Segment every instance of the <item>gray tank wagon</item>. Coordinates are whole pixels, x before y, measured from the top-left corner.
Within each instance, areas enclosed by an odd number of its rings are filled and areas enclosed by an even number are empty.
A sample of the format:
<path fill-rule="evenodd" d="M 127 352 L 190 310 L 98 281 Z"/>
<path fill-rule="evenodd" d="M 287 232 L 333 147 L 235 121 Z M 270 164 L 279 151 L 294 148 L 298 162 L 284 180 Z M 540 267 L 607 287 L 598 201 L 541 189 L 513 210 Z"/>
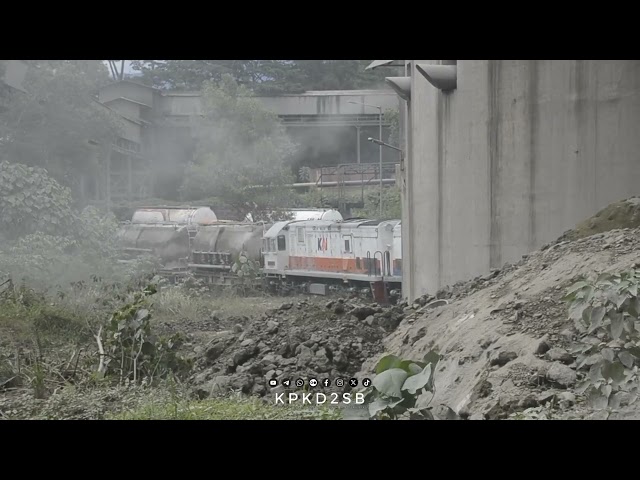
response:
<path fill-rule="evenodd" d="M 149 254 L 159 259 L 163 267 L 161 274 L 178 274 L 186 272 L 191 254 L 191 243 L 201 226 L 214 224 L 218 221 L 214 212 L 209 207 L 174 207 L 160 206 L 158 207 L 143 207 L 136 210 L 133 215 L 131 221 L 122 224 L 118 235 L 120 244 L 124 254 L 123 262 L 129 262 L 133 257 L 143 254 Z"/>
<path fill-rule="evenodd" d="M 220 285 L 228 285 L 232 284 L 244 276 L 251 276 L 257 283 L 262 265 L 262 237 L 270 225 L 259 223 L 244 223 L 220 222 L 214 225 L 202 226 L 192 240 L 191 260 L 187 268 L 196 276 L 205 279 L 210 283 Z"/>

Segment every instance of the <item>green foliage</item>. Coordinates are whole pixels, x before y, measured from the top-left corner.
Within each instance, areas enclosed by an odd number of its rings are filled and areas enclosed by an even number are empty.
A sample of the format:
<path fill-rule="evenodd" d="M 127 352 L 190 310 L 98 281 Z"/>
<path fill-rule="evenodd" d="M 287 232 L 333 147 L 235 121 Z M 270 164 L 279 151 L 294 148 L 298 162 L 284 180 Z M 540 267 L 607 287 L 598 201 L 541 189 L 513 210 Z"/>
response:
<path fill-rule="evenodd" d="M 129 281 L 139 268 L 148 271 L 157 266 L 146 258 L 140 258 L 137 262 L 124 266 L 117 262 L 119 251 L 117 238 L 118 224 L 114 216 L 90 206 L 78 212 L 73 208 L 69 189 L 62 186 L 43 169 L 3 161 L 0 165 L 0 230 L 3 240 L 0 244 L 0 274 L 9 274 L 15 282 L 28 281 L 32 287 L 42 290 L 54 288 L 62 290 L 72 282 L 88 282 L 94 276 L 112 280 Z"/>
<path fill-rule="evenodd" d="M 301 182 L 310 182 L 311 180 L 311 171 L 310 167 L 304 166 L 303 166 L 299 168 L 298 175 L 298 181 Z"/>
<path fill-rule="evenodd" d="M 401 208 L 401 198 L 400 189 L 395 186 L 384 188 L 382 198 L 383 206 L 382 215 L 380 215 L 379 207 L 380 197 L 379 190 L 369 190 L 365 197 L 365 205 L 363 209 L 359 209 L 354 212 L 356 216 L 365 218 L 400 219 L 402 211 Z"/>
<path fill-rule="evenodd" d="M 395 146 L 400 146 L 400 142 L 399 133 L 400 135 L 399 126 L 399 111 L 396 109 L 390 109 L 384 112 L 385 121 L 390 124 L 388 143 Z"/>
<path fill-rule="evenodd" d="M 640 270 L 633 269 L 616 274 L 602 274 L 594 278 L 582 277 L 568 289 L 565 300 L 569 305 L 569 315 L 581 333 L 581 340 L 572 351 L 577 355 L 577 369 L 587 372 L 586 377 L 579 390 L 587 395 L 590 404 L 595 408 L 616 408 L 625 396 L 630 404 L 637 400 L 640 383 L 638 372 L 638 361 L 640 357 L 640 298 L 638 294 L 640 282 Z"/>
<path fill-rule="evenodd" d="M 256 278 L 260 275 L 260 266 L 258 262 L 251 260 L 246 252 L 241 252 L 238 256 L 231 268 L 232 273 L 236 274 L 241 280 L 245 280 L 250 282 Z"/>
<path fill-rule="evenodd" d="M 157 290 L 154 284 L 150 284 L 141 291 L 135 293 L 131 302 L 118 309 L 111 317 L 104 329 L 105 335 L 104 342 L 102 338 L 102 329 L 96 337 L 100 351 L 100 363 L 97 374 L 103 377 L 111 375 L 119 376 L 119 383 L 145 381 L 150 384 L 154 378 L 164 378 L 170 373 L 182 374 L 190 370 L 190 364 L 179 356 L 176 352 L 182 341 L 182 337 L 178 334 L 168 338 L 158 337 L 152 333 L 151 324 L 151 313 L 148 308 L 148 297 L 155 294 Z"/>
<path fill-rule="evenodd" d="M 44 291 L 51 290 L 67 294 L 71 283 L 93 283 L 92 278 L 101 278 L 103 285 L 124 284 L 157 268 L 157 261 L 149 257 L 140 257 L 128 264 L 118 264 L 119 250 L 117 238 L 118 226 L 114 216 L 100 211 L 93 207 L 87 207 L 80 214 L 70 209 L 59 209 L 60 220 L 50 225 L 44 221 L 40 223 L 35 213 L 32 221 L 25 221 L 19 230 L 22 236 L 15 238 L 14 232 L 6 232 L 11 236 L 0 245 L 0 274 L 8 275 L 16 282 L 26 282 L 34 288 Z M 51 202 L 47 195 L 43 193 L 43 203 L 47 204 Z M 54 207 L 47 218 L 54 214 Z"/>
<path fill-rule="evenodd" d="M 295 149 L 275 114 L 269 111 L 243 87 L 238 85 L 230 76 L 224 76 L 219 84 L 205 83 L 202 92 L 206 115 L 198 137 L 198 152 L 195 160 L 187 169 L 181 191 L 182 199 L 189 200 L 213 196 L 221 198 L 238 212 L 244 214 L 273 209 L 287 204 L 291 192 L 283 186 L 294 181 L 288 162 Z"/>
<path fill-rule="evenodd" d="M 423 361 L 404 360 L 392 355 L 388 355 L 382 358 L 378 363 L 375 370 L 376 375 L 371 386 L 365 392 L 365 400 L 368 404 L 370 418 L 376 419 L 398 419 L 401 415 L 409 413 L 412 418 L 433 419 L 431 413 L 426 409 L 415 408 L 418 399 L 423 392 L 433 392 L 435 368 L 441 356 L 434 352 L 430 352 L 424 356 Z"/>
<path fill-rule="evenodd" d="M 298 194 L 293 204 L 294 208 L 335 208 L 339 207 L 340 198 L 338 194 L 330 189 L 326 189 L 323 191 L 318 188 L 312 188 L 307 192 L 300 194 Z M 348 198 L 350 198 L 357 201 L 358 196 L 354 195 Z"/>
<path fill-rule="evenodd" d="M 31 341 L 34 334 L 45 334 L 49 336 L 77 339 L 86 337 L 86 319 L 65 306 L 54 303 L 42 293 L 30 288 L 24 284 L 15 286 L 9 293 L 3 295 L 0 307 L 0 330 L 4 332 L 0 337 L 4 336 L 9 332 L 19 341 Z"/>
<path fill-rule="evenodd" d="M 179 397 L 171 400 L 151 401 L 137 408 L 120 413 L 109 415 L 107 419 L 122 420 L 340 420 L 340 413 L 338 409 L 329 407 L 307 408 L 300 406 L 290 406 L 286 408 L 266 403 L 260 399 L 239 397 L 233 398 L 219 398 L 194 401 Z"/>
<path fill-rule="evenodd" d="M 69 382 L 75 381 L 78 364 L 77 351 L 67 347 L 82 342 L 88 339 L 87 318 L 79 315 L 65 305 L 58 305 L 41 293 L 29 288 L 25 285 L 18 285 L 0 299 L 0 336 L 3 340 L 3 346 L 9 345 L 8 340 L 15 346 L 15 351 L 9 355 L 0 353 L 0 391 L 4 388 L 30 387 L 35 399 L 45 399 L 52 391 Z M 67 344 L 64 360 L 50 358 L 47 354 L 50 346 L 57 343 Z M 68 352 L 73 350 L 70 361 Z"/>
<path fill-rule="evenodd" d="M 73 222 L 72 203 L 70 191 L 51 178 L 43 168 L 32 168 L 22 164 L 13 164 L 5 161 L 0 163 L 0 231 L 6 240 L 13 240 L 23 235 L 38 231 L 45 234 L 60 234 L 68 231 Z"/>
<path fill-rule="evenodd" d="M 261 266 L 259 262 L 250 259 L 246 252 L 241 252 L 235 260 L 231 268 L 231 273 L 237 276 L 236 283 L 237 291 L 244 295 L 253 291 L 260 284 L 261 272 Z"/>

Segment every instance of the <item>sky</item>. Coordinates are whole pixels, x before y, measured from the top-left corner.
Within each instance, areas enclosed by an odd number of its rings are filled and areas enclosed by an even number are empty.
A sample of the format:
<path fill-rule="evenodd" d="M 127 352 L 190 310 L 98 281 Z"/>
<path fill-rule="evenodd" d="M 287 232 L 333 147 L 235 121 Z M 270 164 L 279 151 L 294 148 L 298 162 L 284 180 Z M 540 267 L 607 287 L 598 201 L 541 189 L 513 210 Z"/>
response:
<path fill-rule="evenodd" d="M 131 60 L 126 60 L 125 63 L 125 75 L 135 75 L 139 73 L 137 72 L 131 68 Z M 108 68 L 108 62 L 107 60 L 103 60 L 103 61 Z"/>

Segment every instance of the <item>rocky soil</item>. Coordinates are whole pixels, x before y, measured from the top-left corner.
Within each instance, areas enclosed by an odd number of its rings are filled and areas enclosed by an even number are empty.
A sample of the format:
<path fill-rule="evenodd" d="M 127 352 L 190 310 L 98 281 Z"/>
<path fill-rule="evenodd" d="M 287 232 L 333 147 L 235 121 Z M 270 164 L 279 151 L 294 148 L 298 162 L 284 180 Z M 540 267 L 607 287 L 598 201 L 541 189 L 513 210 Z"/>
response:
<path fill-rule="evenodd" d="M 296 391 L 295 380 L 302 379 L 306 384 L 312 377 L 320 381 L 328 377 L 332 382 L 331 388 L 320 387 L 324 393 L 328 391 L 349 391 L 349 380 L 359 371 L 363 361 L 382 352 L 382 339 L 396 328 L 404 317 L 402 307 L 385 308 L 356 301 L 341 299 L 333 300 L 304 299 L 293 302 L 287 302 L 244 324 L 239 323 L 228 329 L 216 332 L 206 344 L 196 346 L 194 352 L 197 357 L 195 372 L 191 380 L 199 396 L 203 397 L 237 391 L 252 395 L 263 396 L 283 391 Z M 336 387 L 335 382 L 339 377 L 345 381 L 346 387 Z M 275 387 L 269 385 L 270 380 L 278 381 Z M 286 380 L 290 380 L 289 389 L 282 383 Z"/>
<path fill-rule="evenodd" d="M 584 373 L 576 371 L 575 359 L 568 350 L 577 333 L 567 314 L 567 307 L 561 300 L 567 288 L 578 275 L 618 271 L 639 265 L 640 228 L 626 228 L 597 234 L 572 241 L 561 240 L 523 257 L 521 261 L 485 276 L 444 289 L 432 297 L 426 297 L 415 303 L 416 311 L 406 317 L 396 330 L 384 340 L 384 351 L 406 358 L 420 358 L 433 348 L 444 356 L 436 372 L 436 391 L 431 404 L 450 406 L 461 418 L 478 419 L 508 419 L 527 409 L 543 409 L 554 418 L 640 418 L 640 413 L 631 406 L 615 412 L 593 411 L 573 389 Z M 381 354 L 366 361 L 361 371 L 370 373 Z M 443 299 L 439 303 L 428 305 L 435 298 Z"/>

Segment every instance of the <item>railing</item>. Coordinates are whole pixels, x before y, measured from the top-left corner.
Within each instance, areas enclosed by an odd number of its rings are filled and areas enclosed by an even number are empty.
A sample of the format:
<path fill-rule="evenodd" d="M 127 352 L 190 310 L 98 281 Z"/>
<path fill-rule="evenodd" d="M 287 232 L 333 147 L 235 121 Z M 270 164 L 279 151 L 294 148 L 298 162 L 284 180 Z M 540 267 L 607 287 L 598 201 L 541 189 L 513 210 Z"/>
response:
<path fill-rule="evenodd" d="M 313 184 L 315 175 L 315 187 L 322 189 L 328 187 L 338 187 L 338 201 L 342 207 L 345 202 L 345 187 L 360 186 L 360 203 L 364 203 L 364 191 L 365 187 L 374 186 L 380 182 L 380 174 L 384 184 L 394 183 L 396 170 L 397 162 L 384 162 L 380 171 L 380 164 L 376 163 L 361 163 L 343 164 L 332 166 L 324 166 L 317 169 L 311 169 L 311 181 Z"/>
<path fill-rule="evenodd" d="M 349 125 L 366 126 L 378 126 L 380 122 L 378 114 L 358 114 L 354 115 L 344 114 L 309 114 L 307 115 L 280 115 L 280 119 L 283 124 L 287 126 L 307 126 L 311 125 L 334 126 L 345 126 Z M 383 118 L 383 127 L 387 127 L 391 124 Z"/>
<path fill-rule="evenodd" d="M 391 276 L 391 261 L 390 252 L 386 251 L 385 252 L 377 251 L 374 254 L 371 258 L 371 252 L 367 250 L 368 275 L 376 277 L 380 276 L 384 278 L 386 276 Z M 379 264 L 377 261 L 379 258 Z"/>

